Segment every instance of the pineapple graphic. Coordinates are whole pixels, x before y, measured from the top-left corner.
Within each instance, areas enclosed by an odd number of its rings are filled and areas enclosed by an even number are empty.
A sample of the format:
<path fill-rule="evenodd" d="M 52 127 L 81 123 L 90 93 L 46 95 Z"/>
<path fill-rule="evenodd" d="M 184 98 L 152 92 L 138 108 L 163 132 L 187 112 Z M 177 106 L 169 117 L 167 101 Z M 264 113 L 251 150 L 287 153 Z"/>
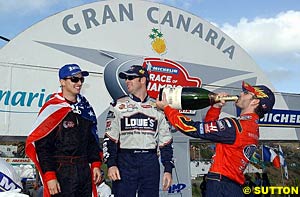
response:
<path fill-rule="evenodd" d="M 153 28 L 150 35 L 149 36 L 152 40 L 152 47 L 155 52 L 159 54 L 162 54 L 166 52 L 166 45 L 165 41 L 163 37 L 163 35 L 158 29 L 154 28 Z"/>

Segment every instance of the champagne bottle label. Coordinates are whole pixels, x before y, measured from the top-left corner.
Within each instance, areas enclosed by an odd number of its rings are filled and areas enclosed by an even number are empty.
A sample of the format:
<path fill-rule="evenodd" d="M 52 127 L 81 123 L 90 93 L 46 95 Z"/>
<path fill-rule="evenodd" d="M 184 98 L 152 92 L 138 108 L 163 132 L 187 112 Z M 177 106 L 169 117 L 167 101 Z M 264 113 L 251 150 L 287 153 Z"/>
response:
<path fill-rule="evenodd" d="M 215 97 L 214 100 L 216 102 L 220 102 L 221 100 L 228 101 L 237 101 L 238 100 L 238 96 L 236 95 L 227 95 L 229 96 L 218 97 L 220 96 Z"/>
<path fill-rule="evenodd" d="M 181 105 L 181 100 L 182 88 L 183 87 L 179 86 L 175 88 L 163 88 L 162 94 L 165 93 L 166 97 L 166 99 L 168 103 L 171 107 L 176 109 L 180 109 L 182 108 Z"/>
<path fill-rule="evenodd" d="M 239 97 L 235 95 L 231 95 L 220 97 L 216 94 L 206 89 L 197 87 L 185 87 L 177 86 L 179 87 L 172 88 L 168 87 L 161 89 L 159 94 L 159 98 L 161 101 L 164 92 L 166 96 L 166 100 L 171 107 L 176 109 L 185 110 L 190 110 L 201 109 L 209 106 L 215 103 L 220 102 L 220 100 L 231 101 L 236 101 Z"/>

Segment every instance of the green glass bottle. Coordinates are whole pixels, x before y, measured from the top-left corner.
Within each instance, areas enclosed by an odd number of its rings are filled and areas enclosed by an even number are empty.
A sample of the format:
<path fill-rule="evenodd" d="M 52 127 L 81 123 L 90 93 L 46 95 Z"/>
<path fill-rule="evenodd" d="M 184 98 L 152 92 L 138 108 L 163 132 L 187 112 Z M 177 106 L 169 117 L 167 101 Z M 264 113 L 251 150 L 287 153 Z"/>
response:
<path fill-rule="evenodd" d="M 176 109 L 187 110 L 193 110 L 202 109 L 207 107 L 215 103 L 220 102 L 221 99 L 227 101 L 236 101 L 239 97 L 235 95 L 230 95 L 222 97 L 219 97 L 214 93 L 206 89 L 197 87 L 185 87 L 177 86 L 179 87 L 172 88 L 166 87 L 161 89 L 159 94 L 159 98 L 161 101 L 163 93 L 165 93 L 167 102 L 168 102 L 170 106 Z"/>

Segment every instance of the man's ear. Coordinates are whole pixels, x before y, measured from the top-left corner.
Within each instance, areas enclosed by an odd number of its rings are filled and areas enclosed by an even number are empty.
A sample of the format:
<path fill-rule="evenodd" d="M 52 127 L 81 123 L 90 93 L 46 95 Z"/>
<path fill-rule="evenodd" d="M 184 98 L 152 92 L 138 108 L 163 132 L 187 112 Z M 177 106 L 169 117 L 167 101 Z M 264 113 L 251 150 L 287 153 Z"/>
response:
<path fill-rule="evenodd" d="M 251 101 L 253 105 L 259 105 L 260 101 L 260 99 L 252 99 L 252 101 Z"/>
<path fill-rule="evenodd" d="M 64 87 L 66 82 L 65 80 L 61 79 L 60 80 L 61 87 Z"/>
<path fill-rule="evenodd" d="M 147 77 L 142 77 L 141 80 L 142 83 L 146 84 L 147 79 L 145 78 Z"/>

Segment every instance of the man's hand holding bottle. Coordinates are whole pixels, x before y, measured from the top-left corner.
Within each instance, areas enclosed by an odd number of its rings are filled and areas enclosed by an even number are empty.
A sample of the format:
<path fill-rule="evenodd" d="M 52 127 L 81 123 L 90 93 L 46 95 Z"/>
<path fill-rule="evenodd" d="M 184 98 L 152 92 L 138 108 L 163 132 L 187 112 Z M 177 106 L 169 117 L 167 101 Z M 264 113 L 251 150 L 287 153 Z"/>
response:
<path fill-rule="evenodd" d="M 214 104 L 213 103 L 213 107 L 218 108 L 222 108 L 226 103 L 226 101 L 222 99 L 219 100 L 221 101 Z M 217 98 L 221 98 L 230 95 L 228 93 L 222 92 L 221 93 L 217 93 L 216 96 Z"/>

